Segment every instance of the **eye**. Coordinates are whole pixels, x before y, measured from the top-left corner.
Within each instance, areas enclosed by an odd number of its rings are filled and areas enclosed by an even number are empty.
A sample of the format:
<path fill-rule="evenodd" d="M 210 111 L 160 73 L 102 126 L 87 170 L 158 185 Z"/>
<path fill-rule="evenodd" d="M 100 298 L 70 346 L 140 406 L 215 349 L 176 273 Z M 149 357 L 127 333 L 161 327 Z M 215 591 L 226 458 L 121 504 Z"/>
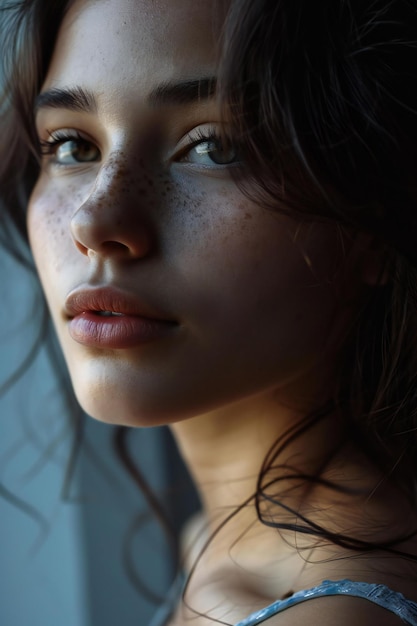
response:
<path fill-rule="evenodd" d="M 236 147 L 225 137 L 221 136 L 219 132 L 215 129 L 210 127 L 202 127 L 193 129 L 181 143 L 182 145 L 178 159 L 179 162 L 188 163 L 205 167 L 217 167 L 239 164 L 239 155 Z"/>
<path fill-rule="evenodd" d="M 41 142 L 41 154 L 52 157 L 51 161 L 53 164 L 65 166 L 77 165 L 81 163 L 97 162 L 101 156 L 100 151 L 96 145 L 75 131 L 55 131 L 50 133 L 50 139 Z"/>

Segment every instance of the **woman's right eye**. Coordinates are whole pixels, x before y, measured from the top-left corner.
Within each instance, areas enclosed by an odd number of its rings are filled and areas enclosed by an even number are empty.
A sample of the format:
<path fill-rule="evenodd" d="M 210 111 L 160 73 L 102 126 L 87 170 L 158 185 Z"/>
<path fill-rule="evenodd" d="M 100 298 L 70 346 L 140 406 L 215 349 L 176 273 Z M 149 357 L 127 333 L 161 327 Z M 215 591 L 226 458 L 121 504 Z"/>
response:
<path fill-rule="evenodd" d="M 78 165 L 82 163 L 86 163 L 97 162 L 101 158 L 100 150 L 90 141 L 84 138 L 78 133 L 72 134 L 60 132 L 55 132 L 50 134 L 50 139 L 41 142 L 41 153 L 42 155 L 51 157 L 52 164 L 63 166 L 67 166 Z"/>

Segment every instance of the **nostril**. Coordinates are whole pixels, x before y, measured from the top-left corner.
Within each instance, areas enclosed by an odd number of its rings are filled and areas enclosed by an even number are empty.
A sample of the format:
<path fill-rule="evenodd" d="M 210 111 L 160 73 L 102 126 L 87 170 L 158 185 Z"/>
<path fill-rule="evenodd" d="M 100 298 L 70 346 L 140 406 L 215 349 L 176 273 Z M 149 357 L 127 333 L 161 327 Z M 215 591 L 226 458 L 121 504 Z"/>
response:
<path fill-rule="evenodd" d="M 126 251 L 129 251 L 129 246 L 121 242 L 115 241 L 105 241 L 100 244 L 98 251 L 106 255 L 120 252 L 122 253 L 126 253 Z"/>
<path fill-rule="evenodd" d="M 154 243 L 154 232 L 145 215 L 141 205 L 138 211 L 137 197 L 133 198 L 125 194 L 117 200 L 110 201 L 110 192 L 106 195 L 107 203 L 96 193 L 92 193 L 73 215 L 71 221 L 71 233 L 77 249 L 84 255 L 90 256 L 90 251 L 94 251 L 95 255 L 110 256 L 123 256 L 127 258 L 134 257 L 141 258 L 148 255 Z"/>
<path fill-rule="evenodd" d="M 89 249 L 81 243 L 77 239 L 73 238 L 73 241 L 76 247 L 83 255 L 88 256 L 89 254 Z"/>
<path fill-rule="evenodd" d="M 148 233 L 136 233 L 130 240 L 127 236 L 122 241 L 108 239 L 100 240 L 97 236 L 94 241 L 90 241 L 87 237 L 79 237 L 73 236 L 73 241 L 77 249 L 85 256 L 92 257 L 98 255 L 104 257 L 136 257 L 141 258 L 148 255 L 153 244 L 151 242 L 152 237 Z"/>

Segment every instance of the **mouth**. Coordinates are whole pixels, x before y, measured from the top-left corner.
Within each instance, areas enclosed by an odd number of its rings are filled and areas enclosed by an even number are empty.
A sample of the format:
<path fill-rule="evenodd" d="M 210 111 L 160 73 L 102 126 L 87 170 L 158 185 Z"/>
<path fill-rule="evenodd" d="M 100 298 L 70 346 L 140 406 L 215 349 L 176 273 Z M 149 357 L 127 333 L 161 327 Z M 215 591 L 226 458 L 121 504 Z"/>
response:
<path fill-rule="evenodd" d="M 125 315 L 122 313 L 120 313 L 112 311 L 92 311 L 92 313 L 97 315 L 101 317 L 122 317 Z"/>
<path fill-rule="evenodd" d="M 68 320 L 84 313 L 88 313 L 100 317 L 112 317 L 135 316 L 173 323 L 175 323 L 171 316 L 158 308 L 151 305 L 137 297 L 136 295 L 108 286 L 109 287 L 77 289 L 68 294 L 64 308 L 64 315 Z"/>
<path fill-rule="evenodd" d="M 64 313 L 68 326 L 69 334 L 77 343 L 96 348 L 124 349 L 134 347 L 171 336 L 173 331 L 180 325 L 163 312 L 141 301 L 131 294 L 108 287 L 106 288 L 77 290 L 69 294 L 65 304 Z"/>

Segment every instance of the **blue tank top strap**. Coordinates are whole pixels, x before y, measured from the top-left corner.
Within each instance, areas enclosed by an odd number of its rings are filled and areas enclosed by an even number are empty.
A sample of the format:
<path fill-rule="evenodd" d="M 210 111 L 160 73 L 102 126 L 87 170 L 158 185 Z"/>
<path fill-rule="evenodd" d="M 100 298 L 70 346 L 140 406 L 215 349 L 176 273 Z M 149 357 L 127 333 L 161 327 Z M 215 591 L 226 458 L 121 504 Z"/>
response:
<path fill-rule="evenodd" d="M 273 616 L 293 606 L 311 599 L 326 596 L 342 595 L 363 598 L 376 604 L 394 613 L 406 623 L 412 626 L 417 626 L 417 603 L 408 600 L 400 593 L 393 591 L 384 585 L 350 581 L 346 579 L 338 581 L 325 580 L 319 585 L 310 589 L 297 592 L 283 600 L 279 600 L 264 608 L 252 614 L 234 626 L 256 626 Z"/>

